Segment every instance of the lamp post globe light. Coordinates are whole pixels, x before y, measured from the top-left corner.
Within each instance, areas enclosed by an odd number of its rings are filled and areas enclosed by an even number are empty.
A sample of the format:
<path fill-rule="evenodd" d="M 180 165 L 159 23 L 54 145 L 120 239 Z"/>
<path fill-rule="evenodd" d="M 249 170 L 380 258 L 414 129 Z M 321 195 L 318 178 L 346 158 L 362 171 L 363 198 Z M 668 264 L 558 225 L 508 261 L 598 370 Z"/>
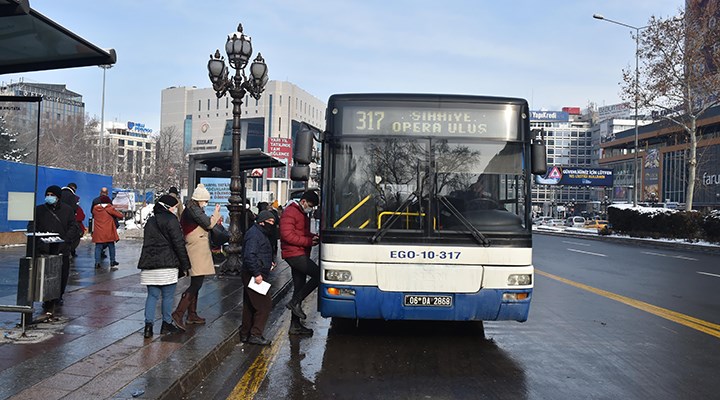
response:
<path fill-rule="evenodd" d="M 637 27 L 606 18 L 600 14 L 593 14 L 593 18 L 622 26 L 635 30 L 636 51 L 635 52 L 635 79 L 634 86 L 635 90 L 634 101 L 634 135 L 633 182 L 633 206 L 637 206 L 638 200 L 639 178 L 638 153 L 639 149 L 638 140 L 638 106 L 639 84 L 639 38 L 640 30 L 647 28 L 647 26 Z"/>
<path fill-rule="evenodd" d="M 248 94 L 258 100 L 268 81 L 267 67 L 260 52 L 250 65 L 250 77 L 246 76 L 245 69 L 252 54 L 251 38 L 243 34 L 242 23 L 235 32 L 228 35 L 225 47 L 230 67 L 235 70 L 233 77 L 229 77 L 228 66 L 218 50 L 211 56 L 207 66 L 210 80 L 218 98 L 223 97 L 226 93 L 231 96 L 233 105 L 231 173 L 229 203 L 227 207 L 229 211 L 230 219 L 229 231 L 230 235 L 229 244 L 227 248 L 227 259 L 223 266 L 223 272 L 234 274 L 239 273 L 241 264 L 240 254 L 245 226 L 244 185 L 245 173 L 240 164 L 241 136 L 241 107 L 243 98 Z M 244 228 L 241 232 L 241 221 Z"/>

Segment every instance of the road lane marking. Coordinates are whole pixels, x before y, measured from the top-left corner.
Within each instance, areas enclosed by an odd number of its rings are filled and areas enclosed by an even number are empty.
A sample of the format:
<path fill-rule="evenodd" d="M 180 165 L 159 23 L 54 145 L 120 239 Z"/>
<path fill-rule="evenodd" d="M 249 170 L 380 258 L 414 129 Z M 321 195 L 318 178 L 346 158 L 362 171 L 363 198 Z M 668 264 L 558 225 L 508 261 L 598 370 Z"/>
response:
<path fill-rule="evenodd" d="M 279 351 L 282 343 L 288 338 L 285 333 L 289 328 L 289 320 L 286 320 L 278 330 L 272 344 L 263 348 L 263 349 L 227 398 L 227 400 L 253 399 L 259 389 L 268 371 Z"/>
<path fill-rule="evenodd" d="M 587 246 L 591 246 L 591 244 L 583 243 L 568 241 L 563 241 L 561 242 L 574 245 Z"/>
<path fill-rule="evenodd" d="M 641 252 L 642 254 L 658 256 L 665 257 L 674 258 L 692 261 L 698 261 L 698 259 L 677 255 L 659 253 L 651 252 Z"/>
<path fill-rule="evenodd" d="M 585 254 L 603 257 L 607 257 L 607 256 L 603 254 L 590 252 L 586 251 L 568 248 L 567 250 L 570 251 Z"/>
<path fill-rule="evenodd" d="M 720 325 L 709 322 L 677 312 L 663 308 L 644 302 L 620 295 L 577 282 L 555 275 L 535 269 L 535 273 L 549 278 L 596 294 L 611 299 L 671 321 L 699 331 L 715 337 L 720 338 Z"/>
<path fill-rule="evenodd" d="M 695 271 L 699 274 L 708 275 L 708 276 L 719 277 L 720 279 L 720 275 L 711 273 L 704 272 L 700 271 Z"/>

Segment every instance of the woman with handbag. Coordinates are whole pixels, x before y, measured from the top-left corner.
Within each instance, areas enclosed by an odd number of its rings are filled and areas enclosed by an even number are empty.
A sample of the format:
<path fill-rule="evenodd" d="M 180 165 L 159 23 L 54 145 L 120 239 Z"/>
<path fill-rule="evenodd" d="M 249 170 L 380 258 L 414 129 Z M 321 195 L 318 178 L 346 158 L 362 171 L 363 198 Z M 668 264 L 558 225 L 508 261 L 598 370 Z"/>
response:
<path fill-rule="evenodd" d="M 161 297 L 162 323 L 161 334 L 178 332 L 178 328 L 174 327 L 171 313 L 176 286 L 180 276 L 185 276 L 190 268 L 190 264 L 181 228 L 175 215 L 177 202 L 172 196 L 164 195 L 158 199 L 153 209 L 154 215 L 149 218 L 144 228 L 143 246 L 137 268 L 141 270 L 140 276 L 141 284 L 147 286 L 148 294 L 145 305 L 145 322 L 144 337 L 149 338 L 153 336 L 153 326 L 157 301 Z"/>
<path fill-rule="evenodd" d="M 180 223 L 185 237 L 187 253 L 190 259 L 191 269 L 190 273 L 191 279 L 190 286 L 183 294 L 175 311 L 172 315 L 174 321 L 180 329 L 185 330 L 185 324 L 205 324 L 205 319 L 197 315 L 197 303 L 199 291 L 202 286 L 205 276 L 215 274 L 215 270 L 210 246 L 209 235 L 214 226 L 221 221 L 220 210 L 220 204 L 216 205 L 213 215 L 209 217 L 203 212 L 210 199 L 210 194 L 201 182 L 195 189 L 180 218 Z M 183 319 L 187 311 L 187 320 Z"/>

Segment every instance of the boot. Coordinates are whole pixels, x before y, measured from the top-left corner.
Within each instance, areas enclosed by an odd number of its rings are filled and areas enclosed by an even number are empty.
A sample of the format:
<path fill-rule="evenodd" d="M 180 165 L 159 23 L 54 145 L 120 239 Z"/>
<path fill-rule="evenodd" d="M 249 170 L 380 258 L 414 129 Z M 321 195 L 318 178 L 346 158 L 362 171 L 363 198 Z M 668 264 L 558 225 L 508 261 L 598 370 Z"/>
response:
<path fill-rule="evenodd" d="M 144 333 L 143 334 L 144 338 L 149 338 L 153 336 L 153 323 L 145 323 Z"/>
<path fill-rule="evenodd" d="M 180 332 L 180 329 L 171 323 L 170 323 L 163 321 L 162 323 L 161 330 L 160 334 L 170 334 Z"/>
<path fill-rule="evenodd" d="M 184 331 L 187 330 L 183 321 L 186 311 L 191 303 L 192 297 L 188 292 L 183 293 L 180 301 L 176 309 L 172 314 L 172 318 L 175 323 L 177 327 Z"/>
<path fill-rule="evenodd" d="M 193 296 L 188 308 L 188 315 L 186 320 L 186 324 L 205 324 L 207 319 L 200 317 L 197 313 L 197 304 L 198 296 Z"/>
<path fill-rule="evenodd" d="M 292 318 L 291 325 L 289 329 L 289 335 L 294 335 L 313 336 L 313 330 L 304 326 L 300 320 L 296 318 Z"/>
<path fill-rule="evenodd" d="M 307 317 L 305 313 L 303 311 L 300 303 L 296 302 L 292 299 L 286 306 L 290 311 L 291 309 L 292 315 L 293 315 L 301 319 L 306 319 Z"/>

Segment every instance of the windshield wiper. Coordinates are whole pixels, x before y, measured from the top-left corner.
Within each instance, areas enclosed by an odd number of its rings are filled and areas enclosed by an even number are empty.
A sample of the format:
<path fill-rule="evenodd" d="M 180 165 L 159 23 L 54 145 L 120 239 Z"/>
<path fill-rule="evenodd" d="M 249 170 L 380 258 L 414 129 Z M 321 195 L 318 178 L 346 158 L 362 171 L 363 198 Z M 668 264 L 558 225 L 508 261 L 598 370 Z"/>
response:
<path fill-rule="evenodd" d="M 490 240 L 486 237 L 474 226 L 467 219 L 464 215 L 458 211 L 446 197 L 442 196 L 438 196 L 438 198 L 442 204 L 446 206 L 451 213 L 467 228 L 473 237 L 478 243 L 483 245 L 484 247 L 488 247 L 490 244 Z"/>
<path fill-rule="evenodd" d="M 411 202 L 417 198 L 417 191 L 411 193 L 405 201 L 394 211 L 392 216 L 388 219 L 384 225 L 380 227 L 376 233 L 372 237 L 369 242 L 373 244 L 377 242 L 382 238 L 392 225 L 399 217 L 400 211 L 410 205 Z"/>

